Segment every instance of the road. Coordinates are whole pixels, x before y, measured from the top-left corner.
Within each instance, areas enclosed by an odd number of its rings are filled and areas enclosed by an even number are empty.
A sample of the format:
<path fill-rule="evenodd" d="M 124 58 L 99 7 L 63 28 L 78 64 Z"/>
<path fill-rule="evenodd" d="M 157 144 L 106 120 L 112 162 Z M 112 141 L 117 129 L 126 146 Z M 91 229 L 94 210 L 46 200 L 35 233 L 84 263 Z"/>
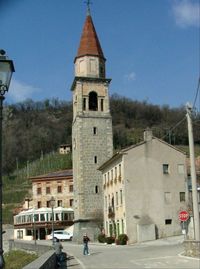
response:
<path fill-rule="evenodd" d="M 163 269 L 161 268 L 170 269 L 200 269 L 200 260 L 183 256 L 181 254 L 183 251 L 183 245 L 179 242 L 152 241 L 152 242 L 134 245 L 124 246 L 109 245 L 97 244 L 90 244 L 90 256 L 83 256 L 82 251 L 82 246 L 69 242 L 63 242 L 64 249 L 69 255 L 75 257 L 75 259 L 71 259 L 68 264 L 68 268 L 81 269 L 139 269 L 152 268 Z"/>
<path fill-rule="evenodd" d="M 72 242 L 62 242 L 65 251 L 70 258 L 67 262 L 68 266 L 66 267 L 69 269 L 147 269 L 195 269 L 200 269 L 200 259 L 196 259 L 183 256 L 183 247 L 182 243 L 184 239 L 182 235 L 175 237 L 170 237 L 165 239 L 161 239 L 133 245 L 122 246 L 116 245 L 106 245 L 98 243 L 90 243 L 89 245 L 91 256 L 83 256 L 83 246 Z M 36 242 L 39 244 L 51 245 L 53 243 L 49 240 L 41 240 Z M 7 251 L 7 239 L 4 242 L 4 251 Z M 7 233 L 8 238 L 9 233 Z"/>

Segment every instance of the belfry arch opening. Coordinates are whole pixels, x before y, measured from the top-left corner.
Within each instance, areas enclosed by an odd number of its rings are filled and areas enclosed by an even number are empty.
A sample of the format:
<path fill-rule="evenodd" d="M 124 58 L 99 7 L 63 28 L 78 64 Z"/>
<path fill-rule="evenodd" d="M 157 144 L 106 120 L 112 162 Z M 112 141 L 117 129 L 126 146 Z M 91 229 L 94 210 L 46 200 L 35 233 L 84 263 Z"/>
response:
<path fill-rule="evenodd" d="M 98 96 L 96 92 L 93 91 L 89 93 L 89 110 L 96 111 L 98 110 Z"/>

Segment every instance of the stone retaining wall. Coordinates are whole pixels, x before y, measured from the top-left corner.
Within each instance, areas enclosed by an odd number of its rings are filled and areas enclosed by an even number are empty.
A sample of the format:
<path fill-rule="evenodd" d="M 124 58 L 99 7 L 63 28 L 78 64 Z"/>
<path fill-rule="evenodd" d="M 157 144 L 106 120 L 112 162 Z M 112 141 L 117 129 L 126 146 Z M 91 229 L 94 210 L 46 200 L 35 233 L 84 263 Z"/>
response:
<path fill-rule="evenodd" d="M 185 256 L 200 258 L 200 241 L 192 240 L 185 240 L 183 243 L 185 252 L 184 253 Z"/>
<path fill-rule="evenodd" d="M 52 250 L 51 250 L 40 256 L 40 257 L 24 267 L 22 268 L 25 269 L 53 269 L 57 268 L 56 265 L 56 256 L 54 251 Z"/>
<path fill-rule="evenodd" d="M 39 256 L 39 258 L 34 261 L 23 268 L 24 269 L 55 269 L 56 267 L 56 257 L 55 252 L 52 248 L 52 246 L 39 245 L 32 243 L 28 243 L 21 240 L 16 241 L 12 240 L 9 240 L 9 250 L 20 249 L 25 251 L 34 252 L 38 254 Z"/>
<path fill-rule="evenodd" d="M 22 240 L 9 240 L 9 251 L 15 249 L 22 249 L 22 250 L 34 252 L 38 254 L 39 256 L 50 250 L 54 250 L 52 248 L 52 246 L 41 245 L 32 243 L 33 242 L 26 242 Z"/>

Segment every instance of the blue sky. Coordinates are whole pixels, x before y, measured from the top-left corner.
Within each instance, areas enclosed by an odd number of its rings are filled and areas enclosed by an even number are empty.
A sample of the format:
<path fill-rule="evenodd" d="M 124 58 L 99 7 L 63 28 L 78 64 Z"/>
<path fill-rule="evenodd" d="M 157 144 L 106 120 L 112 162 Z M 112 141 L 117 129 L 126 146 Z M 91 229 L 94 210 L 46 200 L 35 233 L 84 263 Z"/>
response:
<path fill-rule="evenodd" d="M 166 104 L 172 107 L 178 107 L 194 101 L 199 75 L 200 56 L 199 47 L 199 0 L 92 0 L 91 11 L 93 20 L 104 54 L 107 59 L 107 77 L 112 79 L 110 87 L 110 94 L 116 93 L 138 101 L 146 101 L 153 104 L 162 105 Z M 83 0 L 0 0 L 0 34 L 1 40 L 0 47 L 5 50 L 14 63 L 16 71 L 13 76 L 9 92 L 5 98 L 8 103 L 23 101 L 28 98 L 35 100 L 42 100 L 55 97 L 63 100 L 70 101 L 72 96 L 70 89 L 74 76 L 74 59 L 76 55 L 86 15 L 86 6 Z"/>

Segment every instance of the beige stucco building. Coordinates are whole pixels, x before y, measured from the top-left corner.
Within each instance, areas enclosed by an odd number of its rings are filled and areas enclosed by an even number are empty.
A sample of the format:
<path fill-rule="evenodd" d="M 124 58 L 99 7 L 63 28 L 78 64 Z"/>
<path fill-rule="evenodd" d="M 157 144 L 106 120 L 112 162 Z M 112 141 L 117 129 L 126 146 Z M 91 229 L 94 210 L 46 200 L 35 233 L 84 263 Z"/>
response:
<path fill-rule="evenodd" d="M 105 231 L 107 235 L 118 235 L 125 232 L 128 235 L 130 243 L 149 240 L 181 234 L 181 226 L 178 217 L 179 211 L 186 208 L 186 202 L 187 198 L 186 191 L 186 158 L 185 154 L 176 148 L 157 138 L 152 136 L 152 132 L 149 130 L 144 132 L 144 141 L 118 152 L 110 159 L 99 168 L 103 174 L 104 200 L 104 221 Z"/>
<path fill-rule="evenodd" d="M 54 172 L 51 172 L 47 174 L 34 177 L 31 177 L 32 183 L 32 197 L 26 198 L 22 209 L 14 217 L 14 238 L 17 239 L 28 240 L 39 239 L 46 239 L 52 231 L 52 225 L 54 226 L 54 230 L 61 229 L 65 229 L 74 224 L 74 220 L 73 199 L 74 199 L 73 188 L 73 173 L 71 169 Z M 51 204 L 51 200 L 55 200 L 53 205 Z"/>
<path fill-rule="evenodd" d="M 65 170 L 54 172 L 52 172 L 47 174 L 29 178 L 32 182 L 32 204 L 33 208 L 50 207 L 50 206 L 49 202 L 52 196 L 55 198 L 55 207 L 73 207 L 74 194 L 73 193 L 73 173 L 71 169 L 67 169 L 69 170 Z"/>

